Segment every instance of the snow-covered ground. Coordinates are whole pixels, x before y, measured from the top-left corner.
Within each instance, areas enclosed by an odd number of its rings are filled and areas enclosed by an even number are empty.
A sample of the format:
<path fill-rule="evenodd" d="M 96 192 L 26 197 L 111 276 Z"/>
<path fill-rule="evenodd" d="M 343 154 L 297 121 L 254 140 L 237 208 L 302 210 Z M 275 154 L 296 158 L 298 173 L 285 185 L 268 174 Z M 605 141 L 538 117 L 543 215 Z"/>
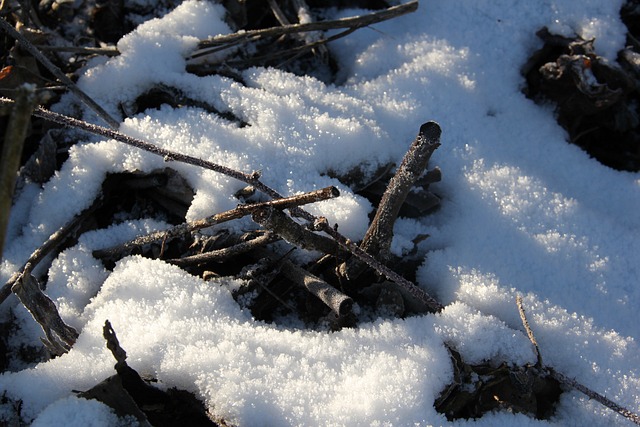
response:
<path fill-rule="evenodd" d="M 271 69 L 255 68 L 243 73 L 248 87 L 219 76 L 199 77 L 186 73 L 184 56 L 203 38 L 231 31 L 222 20 L 224 9 L 209 2 L 189 0 L 163 18 L 145 23 L 117 43 L 122 55 L 90 64 L 80 82 L 82 88 L 116 116 L 119 103 L 130 101 L 156 83 L 165 83 L 237 115 L 252 126 L 242 127 L 196 108 L 161 108 L 122 122 L 122 132 L 245 172 L 262 169 L 264 182 L 287 195 L 335 184 L 342 191 L 339 198 L 308 207 L 310 211 L 326 216 L 353 240 L 363 237 L 371 204 L 323 173 L 330 169 L 345 172 L 359 164 L 373 166 L 400 159 L 424 122 L 433 119 L 443 127 L 442 144 L 430 162 L 443 170 L 443 181 L 431 187 L 444 199 L 438 213 L 418 220 L 400 219 L 393 248 L 399 254 L 417 233 L 430 234 L 423 247 L 429 251 L 418 273 L 418 283 L 446 305 L 442 313 L 395 320 L 386 319 L 331 333 L 256 322 L 231 299 L 228 282 L 205 282 L 163 262 L 133 256 L 122 260 L 111 273 L 90 255 L 93 249 L 110 246 L 143 232 L 166 226 L 158 221 L 139 221 L 90 232 L 52 261 L 47 291 L 67 322 L 82 332 L 70 353 L 37 366 L 0 376 L 0 391 L 23 402 L 22 413 L 36 425 L 96 426 L 123 423 L 103 404 L 74 397 L 72 390 L 85 390 L 114 373 L 114 360 L 101 337 L 104 320 L 110 319 L 134 369 L 157 377 L 162 384 L 194 391 L 216 415 L 240 426 L 329 425 L 449 425 L 432 405 L 440 392 L 452 379 L 452 367 L 443 343 L 451 343 L 468 362 L 535 362 L 535 355 L 523 331 L 514 300 L 521 294 L 546 364 L 631 409 L 640 408 L 640 325 L 640 175 L 610 170 L 565 141 L 567 136 L 554 119 L 552 107 L 537 106 L 522 94 L 521 66 L 541 43 L 534 33 L 544 25 L 561 34 L 596 38 L 596 52 L 612 61 L 624 44 L 626 31 L 618 16 L 622 0 L 543 0 L 524 2 L 501 0 L 423 0 L 417 12 L 361 30 L 330 45 L 341 61 L 340 86 Z M 68 162 L 43 188 L 27 187 L 14 209 L 9 237 L 0 269 L 0 283 L 4 283 L 49 235 L 93 201 L 107 172 L 157 169 L 167 166 L 160 158 L 109 140 L 88 139 L 73 148 Z M 546 422 L 503 412 L 452 425 L 626 425 L 630 422 L 574 391 L 563 394 L 555 416 Z M 236 206 L 232 194 L 244 185 L 220 174 L 181 164 L 172 164 L 197 191 L 187 217 L 194 220 Z M 14 340 L 36 344 L 42 332 L 13 296 L 0 307 L 3 317 L 12 309 L 22 323 Z M 237 229 L 253 227 L 248 218 L 228 224 Z M 356 15 L 364 11 L 340 11 L 340 16 Z"/>

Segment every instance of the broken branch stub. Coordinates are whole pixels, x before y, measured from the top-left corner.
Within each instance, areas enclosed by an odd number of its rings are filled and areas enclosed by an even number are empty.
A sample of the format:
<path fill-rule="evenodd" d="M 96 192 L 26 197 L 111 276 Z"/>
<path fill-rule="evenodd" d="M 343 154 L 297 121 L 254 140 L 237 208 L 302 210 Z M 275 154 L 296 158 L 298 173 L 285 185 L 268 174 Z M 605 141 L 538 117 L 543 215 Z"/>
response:
<path fill-rule="evenodd" d="M 421 126 L 418 135 L 405 155 L 395 174 L 390 181 L 377 209 L 376 214 L 363 239 L 360 248 L 385 264 L 388 260 L 390 255 L 390 248 L 393 237 L 393 228 L 400 209 L 411 189 L 426 169 L 429 159 L 433 153 L 440 145 L 441 129 L 437 122 L 429 121 Z M 354 280 L 363 272 L 365 265 L 359 260 L 352 258 L 341 266 L 340 273 L 349 280 Z"/>
<path fill-rule="evenodd" d="M 345 316 L 350 313 L 353 305 L 353 299 L 338 290 L 323 280 L 312 274 L 288 260 L 283 261 L 282 273 L 290 280 L 295 282 L 303 286 L 313 295 L 319 299 L 339 317 Z"/>

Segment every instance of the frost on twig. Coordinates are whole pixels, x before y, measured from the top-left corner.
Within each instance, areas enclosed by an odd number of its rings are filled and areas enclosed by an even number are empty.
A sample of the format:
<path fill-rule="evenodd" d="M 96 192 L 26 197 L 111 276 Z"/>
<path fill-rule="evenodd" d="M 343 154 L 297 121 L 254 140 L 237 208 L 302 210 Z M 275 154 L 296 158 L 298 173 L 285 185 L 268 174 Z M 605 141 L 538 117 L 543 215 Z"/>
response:
<path fill-rule="evenodd" d="M 311 203 L 339 196 L 339 191 L 334 187 L 330 186 L 322 189 L 289 197 L 260 203 L 240 205 L 236 208 L 201 219 L 184 223 L 173 227 L 169 229 L 156 232 L 141 236 L 127 243 L 109 248 L 94 251 L 94 256 L 100 258 L 127 251 L 139 246 L 160 240 L 164 240 L 175 237 L 185 235 L 194 231 L 206 228 L 248 215 L 266 207 L 279 208 L 283 209 L 296 207 L 303 204 Z"/>
<path fill-rule="evenodd" d="M 244 29 L 235 33 L 216 36 L 200 42 L 197 49 L 186 60 L 198 59 L 187 65 L 187 70 L 200 75 L 215 72 L 221 73 L 231 68 L 243 68 L 260 65 L 276 65 L 280 67 L 308 52 L 317 51 L 322 61 L 326 61 L 326 43 L 348 35 L 361 28 L 415 11 L 418 7 L 418 1 L 414 0 L 378 11 L 358 16 L 327 21 L 310 21 L 290 24 L 290 19 L 285 16 L 280 4 L 274 1 L 269 2 L 271 10 L 281 25 L 266 28 L 252 29 Z M 243 45 L 264 41 L 264 45 L 254 46 L 242 52 L 254 51 L 258 54 L 229 58 L 225 56 L 221 58 L 213 54 Z M 235 15 L 243 25 L 248 18 L 244 2 L 237 2 L 240 10 Z M 303 14 L 308 8 L 305 1 L 297 0 L 292 3 L 297 15 Z M 278 43 L 291 34 L 299 43 L 293 45 Z M 320 32 L 340 29 L 344 30 L 325 39 Z"/>
<path fill-rule="evenodd" d="M 369 227 L 359 247 L 383 263 L 389 260 L 390 248 L 393 237 L 393 228 L 399 212 L 411 189 L 426 169 L 429 160 L 434 151 L 440 146 L 441 127 L 436 123 L 431 121 L 422 125 L 418 135 L 403 159 L 395 174 L 389 183 L 376 212 L 376 214 Z M 354 281 L 364 271 L 364 264 L 356 258 L 352 258 L 341 266 L 340 273 L 349 280 Z"/>

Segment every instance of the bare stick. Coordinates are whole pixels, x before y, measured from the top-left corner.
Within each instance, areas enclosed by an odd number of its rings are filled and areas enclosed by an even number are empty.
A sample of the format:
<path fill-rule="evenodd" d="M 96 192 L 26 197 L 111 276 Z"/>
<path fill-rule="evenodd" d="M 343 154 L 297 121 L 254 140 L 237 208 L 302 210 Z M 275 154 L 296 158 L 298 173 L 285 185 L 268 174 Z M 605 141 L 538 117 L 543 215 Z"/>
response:
<path fill-rule="evenodd" d="M 4 18 L 0 18 L 0 27 L 16 40 L 30 53 L 50 71 L 59 81 L 66 85 L 71 92 L 78 97 L 79 100 L 92 110 L 112 128 L 117 129 L 119 126 L 119 122 L 109 115 L 106 111 L 84 92 L 68 77 L 21 34 L 7 22 Z"/>
<path fill-rule="evenodd" d="M 2 256 L 7 226 L 8 226 L 17 172 L 20 166 L 20 162 L 23 149 L 24 140 L 26 136 L 31 117 L 31 113 L 36 103 L 35 86 L 28 84 L 24 84 L 17 89 L 17 97 L 10 116 L 0 157 L 0 260 Z"/>
<path fill-rule="evenodd" d="M 334 29 L 349 28 L 353 30 L 364 27 L 415 11 L 418 7 L 418 1 L 416 0 L 380 11 L 365 15 L 329 21 L 315 22 L 300 24 L 295 24 L 256 30 L 247 31 L 225 35 L 221 35 L 199 42 L 198 49 L 216 48 L 229 44 L 234 44 L 256 40 L 265 37 L 270 37 L 303 32 L 323 31 Z M 209 54 L 209 50 L 195 51 L 188 59 L 190 59 Z"/>
<path fill-rule="evenodd" d="M 250 240 L 242 242 L 232 246 L 195 255 L 167 260 L 165 261 L 182 267 L 192 265 L 196 265 L 213 261 L 219 262 L 250 251 L 254 249 L 279 240 L 277 236 L 270 232 L 266 232 Z"/>
<path fill-rule="evenodd" d="M 342 317 L 350 312 L 353 305 L 353 300 L 348 296 L 338 290 L 323 280 L 310 273 L 288 260 L 285 260 L 281 272 L 289 279 L 303 286 L 312 294 L 318 298 L 334 312 L 338 317 Z"/>
<path fill-rule="evenodd" d="M 79 334 L 73 327 L 69 326 L 62 320 L 54 303 L 42 291 L 36 279 L 31 275 L 30 271 L 26 271 L 13 286 L 12 290 L 31 314 L 36 321 L 42 328 L 45 333 L 46 338 L 41 339 L 47 348 L 55 355 L 61 355 L 69 351 L 75 342 Z"/>
<path fill-rule="evenodd" d="M 84 55 L 95 55 L 116 56 L 120 54 L 119 50 L 115 46 L 103 47 L 91 47 L 69 46 L 58 46 L 40 45 L 36 45 L 35 48 L 41 51 L 61 52 L 65 52 Z"/>
<path fill-rule="evenodd" d="M 602 395 L 594 391 L 561 373 L 550 368 L 546 368 L 550 375 L 561 383 L 576 389 L 590 398 L 609 408 L 638 425 L 640 425 L 640 415 L 637 414 L 621 406 Z"/>
<path fill-rule="evenodd" d="M 126 351 L 120 346 L 119 341 L 113 328 L 109 320 L 106 320 L 103 329 L 103 336 L 106 342 L 106 346 L 111 352 L 115 359 L 116 359 L 117 365 L 127 365 L 126 361 L 127 357 Z"/>
<path fill-rule="evenodd" d="M 268 2 L 274 16 L 281 25 L 290 25 L 290 23 L 286 16 L 280 7 L 277 3 L 276 0 L 268 0 Z"/>
<path fill-rule="evenodd" d="M 440 146 L 441 127 L 435 122 L 428 122 L 422 125 L 418 135 L 406 154 L 382 197 L 375 216 L 361 243 L 361 248 L 384 262 L 387 258 L 393 235 L 393 227 L 400 209 L 413 185 L 423 173 L 432 154 Z"/>
<path fill-rule="evenodd" d="M 341 251 L 339 246 L 335 240 L 314 233 L 291 219 L 287 214 L 271 206 L 265 208 L 257 209 L 253 212 L 252 218 L 256 222 L 280 236 L 285 240 L 293 245 L 306 249 L 319 251 L 323 253 L 339 256 Z"/>
<path fill-rule="evenodd" d="M 528 337 L 534 348 L 536 355 L 537 360 L 536 367 L 540 369 L 543 365 L 543 363 L 539 347 L 536 339 L 527 319 L 525 309 L 524 309 L 522 297 L 519 294 L 516 298 L 516 302 L 521 320 L 522 322 Z"/>
<path fill-rule="evenodd" d="M 81 129 L 94 134 L 104 136 L 162 157 L 167 161 L 176 161 L 197 166 L 220 173 L 248 184 L 274 199 L 284 198 L 279 193 L 259 180 L 260 176 L 259 172 L 255 171 L 249 174 L 245 173 L 211 162 L 158 147 L 142 140 L 128 136 L 118 131 L 89 123 L 88 122 L 47 110 L 41 107 L 37 107 L 33 112 L 34 115 L 56 123 Z M 292 213 L 313 222 L 316 217 L 296 207 L 293 207 Z M 0 105 L 12 105 L 14 101 L 6 98 L 0 97 Z"/>
<path fill-rule="evenodd" d="M 566 386 L 572 387 L 594 400 L 609 408 L 640 426 L 640 415 L 637 414 L 621 406 L 607 398 L 559 372 L 550 367 L 543 367 L 539 348 L 532 330 L 527 320 L 523 305 L 522 298 L 517 295 L 516 301 L 521 319 L 530 340 L 534 346 L 537 357 L 537 362 L 536 367 L 541 368 L 558 381 Z"/>
<path fill-rule="evenodd" d="M 235 67 L 246 67 L 258 65 L 270 61 L 282 58 L 290 57 L 293 55 L 300 55 L 308 51 L 321 47 L 330 42 L 346 36 L 357 30 L 357 28 L 351 28 L 327 38 L 319 40 L 284 50 L 277 50 L 264 55 L 241 59 L 231 60 L 223 60 L 208 62 L 201 64 L 196 64 L 187 68 L 193 72 L 197 72 L 203 69 L 209 69 L 216 66 Z"/>
<path fill-rule="evenodd" d="M 149 243 L 160 240 L 164 240 L 189 233 L 251 214 L 259 210 L 269 207 L 281 209 L 291 208 L 298 205 L 311 203 L 336 197 L 340 194 L 337 188 L 331 186 L 321 189 L 299 195 L 254 204 L 240 205 L 234 209 L 213 215 L 206 218 L 184 223 L 168 229 L 148 234 L 137 238 L 127 243 L 109 248 L 94 251 L 93 255 L 99 258 L 113 255 Z"/>
<path fill-rule="evenodd" d="M 383 263 L 388 261 L 390 248 L 393 237 L 393 227 L 400 209 L 413 185 L 423 173 L 432 154 L 440 145 L 441 128 L 437 123 L 431 121 L 422 125 L 418 135 L 404 157 L 394 176 L 389 183 L 377 209 L 376 214 L 369 227 L 360 246 L 365 251 Z M 355 259 L 342 264 L 340 273 L 351 280 L 356 279 L 364 269 L 364 265 L 359 260 Z"/>
<path fill-rule="evenodd" d="M 128 136 L 118 131 L 89 123 L 88 122 L 47 110 L 41 107 L 37 107 L 32 114 L 34 115 L 59 124 L 73 127 L 87 131 L 91 133 L 107 137 L 162 157 L 167 161 L 176 161 L 197 166 L 217 172 L 254 186 L 258 190 L 266 194 L 275 199 L 282 198 L 280 194 L 271 188 L 259 181 L 260 173 L 255 171 L 249 174 L 237 171 L 227 167 L 191 156 L 178 153 L 158 147 L 142 140 Z M 11 105 L 14 101 L 9 99 L 0 97 L 0 104 Z"/>

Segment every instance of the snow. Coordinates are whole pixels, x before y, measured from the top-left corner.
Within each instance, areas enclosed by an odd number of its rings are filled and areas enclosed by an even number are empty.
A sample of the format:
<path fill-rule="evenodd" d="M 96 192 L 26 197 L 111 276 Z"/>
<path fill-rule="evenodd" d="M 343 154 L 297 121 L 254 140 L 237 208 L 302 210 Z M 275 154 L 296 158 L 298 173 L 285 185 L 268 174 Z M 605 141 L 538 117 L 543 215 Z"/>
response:
<path fill-rule="evenodd" d="M 436 215 L 398 222 L 393 250 L 400 253 L 417 233 L 431 235 L 422 245 L 429 252 L 418 272 L 418 284 L 447 305 L 441 314 L 398 319 L 380 319 L 334 333 L 257 322 L 231 298 L 228 280 L 207 283 L 163 262 L 133 256 L 122 260 L 109 273 L 90 252 L 166 226 L 160 221 L 134 221 L 85 234 L 77 245 L 59 254 L 50 267 L 48 292 L 65 320 L 82 332 L 74 348 L 63 357 L 0 375 L 0 389 L 9 398 L 23 400 L 22 415 L 36 425 L 127 425 L 102 404 L 74 397 L 72 390 L 86 390 L 114 373 L 114 362 L 102 339 L 102 324 L 109 318 L 135 370 L 153 375 L 163 384 L 194 391 L 217 416 L 241 426 L 322 425 L 449 425 L 432 406 L 440 391 L 452 381 L 452 367 L 444 343 L 451 344 L 471 363 L 483 361 L 533 363 L 536 358 L 523 330 L 514 301 L 521 294 L 545 363 L 629 408 L 640 408 L 640 359 L 638 319 L 640 264 L 640 179 L 637 174 L 609 170 L 566 141 L 566 134 L 555 122 L 551 107 L 539 106 L 524 97 L 519 69 L 540 43 L 534 33 L 544 25 L 558 33 L 596 38 L 595 50 L 612 61 L 625 42 L 625 30 L 617 15 L 623 1 L 549 0 L 535 2 L 442 0 L 422 1 L 418 12 L 358 31 L 330 45 L 341 63 L 340 85 L 327 85 L 311 77 L 299 77 L 272 69 L 254 68 L 243 73 L 247 87 L 224 77 L 199 77 L 186 73 L 184 57 L 201 38 L 231 31 L 222 20 L 224 9 L 209 2 L 188 0 L 164 17 L 143 24 L 117 44 L 122 55 L 89 66 L 78 84 L 110 112 L 159 82 L 237 116 L 252 126 L 243 127 L 197 108 L 151 110 L 123 122 L 121 131 L 168 148 L 246 172 L 262 170 L 263 182 L 288 195 L 336 184 L 342 197 L 308 207 L 312 213 L 327 216 L 346 236 L 358 240 L 365 231 L 371 204 L 325 174 L 329 170 L 345 172 L 360 164 L 371 171 L 390 160 L 399 161 L 423 122 L 434 119 L 443 127 L 442 144 L 431 160 L 443 170 L 443 181 L 433 188 L 444 200 Z M 108 172 L 149 171 L 168 166 L 160 158 L 113 141 L 92 138 L 75 145 L 65 166 L 40 190 L 29 187 L 17 201 L 0 271 L 3 284 L 50 234 L 92 202 Z M 487 414 L 481 419 L 449 423 L 455 425 L 627 425 L 628 421 L 574 391 L 564 393 L 554 418 L 544 421 L 502 412 Z M 170 162 L 197 192 L 186 218 L 197 219 L 235 206 L 234 192 L 244 185 L 220 174 Z M 37 344 L 41 331 L 13 296 L 0 307 L 3 317 L 12 311 L 21 323 L 14 342 Z M 241 231 L 253 227 L 245 218 L 226 225 Z M 68 97 L 57 108 L 64 112 L 73 101 Z M 362 11 L 341 11 L 339 16 L 352 16 Z"/>

